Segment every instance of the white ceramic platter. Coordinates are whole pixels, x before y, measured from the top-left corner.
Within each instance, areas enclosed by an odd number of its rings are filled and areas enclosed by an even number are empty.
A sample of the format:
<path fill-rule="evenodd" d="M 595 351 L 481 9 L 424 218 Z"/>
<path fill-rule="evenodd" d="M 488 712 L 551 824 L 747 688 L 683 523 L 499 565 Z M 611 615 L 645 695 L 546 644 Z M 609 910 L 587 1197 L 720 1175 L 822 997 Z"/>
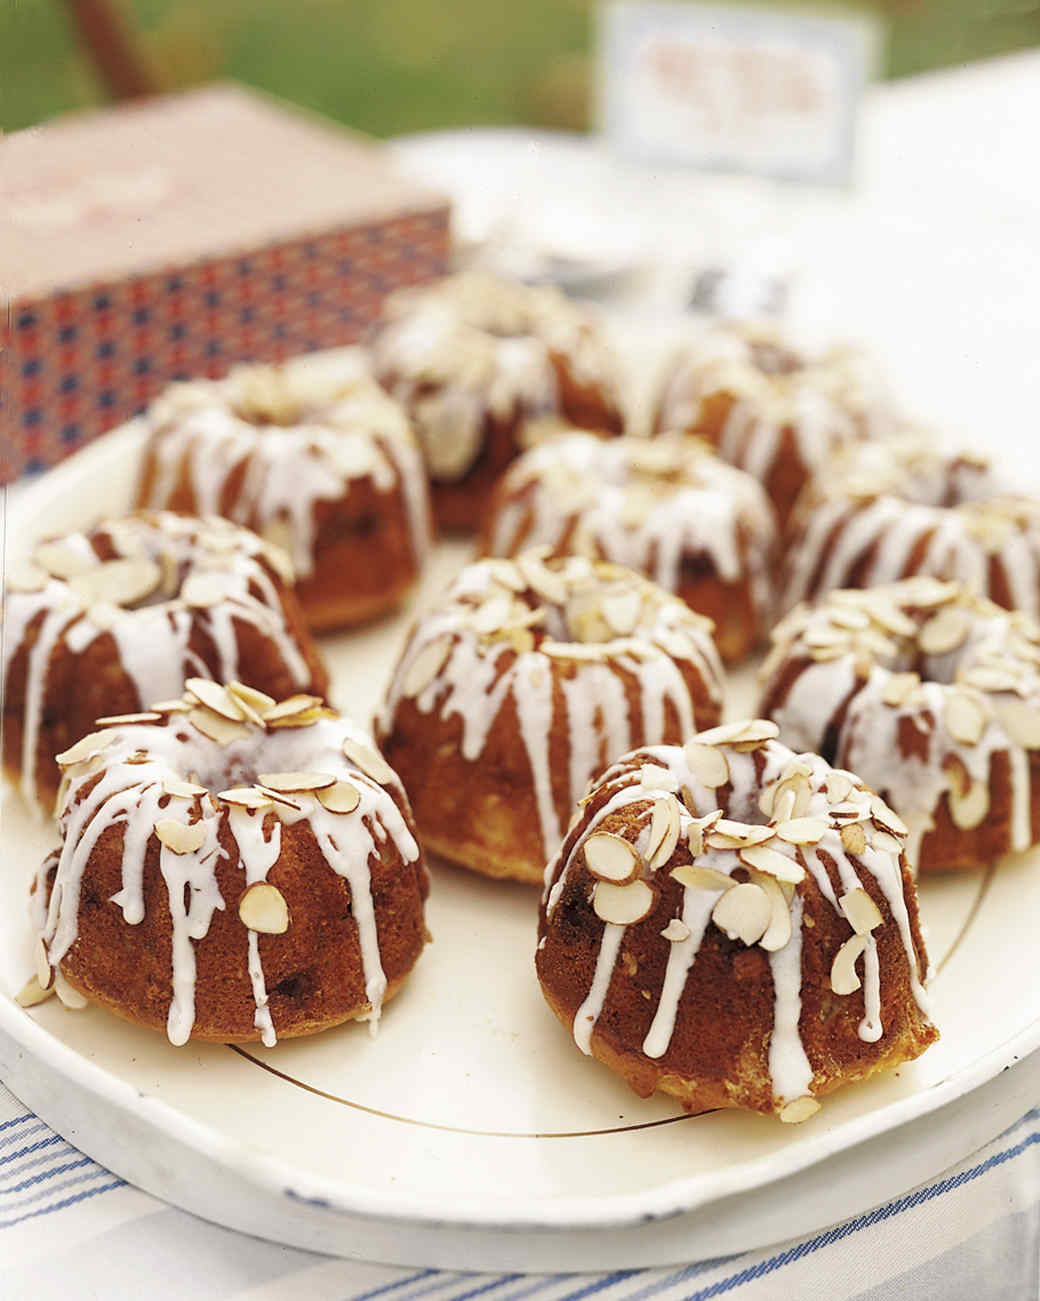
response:
<path fill-rule="evenodd" d="M 1009 860 L 986 874 L 926 883 L 922 902 L 938 972 L 933 992 L 943 1040 L 914 1065 L 831 1098 L 808 1124 L 792 1127 L 745 1113 L 683 1117 L 668 1100 L 639 1101 L 607 1071 L 581 1056 L 543 1004 L 533 973 L 536 892 L 436 866 L 428 919 L 434 938 L 403 993 L 388 1008 L 377 1039 L 358 1025 L 265 1049 L 190 1045 L 179 1050 L 94 1008 L 72 1014 L 53 1001 L 25 1013 L 9 998 L 30 973 L 24 889 L 54 835 L 6 791 L 0 871 L 0 1075 L 23 1100 L 85 1152 L 151 1192 L 220 1222 L 294 1245 L 400 1263 L 506 1269 L 587 1269 L 691 1261 L 806 1233 L 894 1196 L 968 1154 L 1027 1109 L 1040 1082 L 1040 1055 L 1003 1074 L 1040 1043 L 1040 986 L 1035 977 L 1035 917 L 1040 914 L 1040 870 L 1028 859 Z M 71 528 L 128 506 L 141 435 L 132 425 L 105 437 L 17 496 L 7 519 L 9 561 L 18 557 L 38 534 Z M 368 630 L 324 640 L 337 704 L 367 724 L 396 654 L 408 613 Z M 426 602 L 466 557 L 463 546 L 441 546 L 418 599 Z M 749 710 L 754 690 L 748 673 L 734 682 L 730 714 Z"/>

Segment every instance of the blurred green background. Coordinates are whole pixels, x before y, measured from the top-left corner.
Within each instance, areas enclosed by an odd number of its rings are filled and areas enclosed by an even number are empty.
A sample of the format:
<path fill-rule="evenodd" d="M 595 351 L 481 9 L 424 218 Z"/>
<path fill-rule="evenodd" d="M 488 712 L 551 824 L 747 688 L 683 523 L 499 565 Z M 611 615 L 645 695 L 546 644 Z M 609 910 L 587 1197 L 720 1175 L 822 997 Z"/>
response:
<path fill-rule="evenodd" d="M 523 123 L 575 127 L 587 125 L 596 0 L 367 0 L 112 0 L 131 25 L 147 63 L 161 88 L 173 89 L 224 76 L 243 80 L 377 135 L 456 125 Z M 64 0 L 0 0 L 0 127 L 9 130 L 29 125 L 63 111 L 103 101 L 103 89 L 75 34 Z M 1040 43 L 1040 0 L 877 0 L 855 6 L 881 15 L 889 32 L 883 72 L 892 78 Z"/>

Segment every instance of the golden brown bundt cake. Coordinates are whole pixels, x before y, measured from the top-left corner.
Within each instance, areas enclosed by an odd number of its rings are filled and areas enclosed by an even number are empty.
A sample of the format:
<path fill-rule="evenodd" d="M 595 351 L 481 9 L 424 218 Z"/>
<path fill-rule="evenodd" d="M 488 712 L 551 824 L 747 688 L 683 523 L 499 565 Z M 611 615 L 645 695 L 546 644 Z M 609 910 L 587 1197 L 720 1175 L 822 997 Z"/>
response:
<path fill-rule="evenodd" d="M 836 1088 L 916 1057 L 936 1039 L 923 986 L 927 966 L 913 882 L 905 866 L 900 820 L 853 775 L 831 768 L 815 754 L 796 754 L 775 739 L 776 725 L 759 720 L 727 724 L 692 738 L 685 747 L 645 747 L 621 758 L 588 793 L 547 873 L 536 962 L 543 995 L 581 1049 L 619 1073 L 641 1097 L 661 1089 L 693 1112 L 733 1106 L 777 1115 L 786 1122 L 805 1120 L 819 1108 L 818 1098 Z"/>
<path fill-rule="evenodd" d="M 846 349 L 836 349 L 814 356 L 799 352 L 770 326 L 732 323 L 716 326 L 678 351 L 666 366 L 653 417 L 656 431 L 682 430 L 702 436 L 717 447 L 722 458 L 757 477 L 766 489 L 782 526 L 809 477 L 827 464 L 840 447 L 887 430 L 891 417 L 880 383 L 862 357 Z"/>
<path fill-rule="evenodd" d="M 131 1022 L 166 1031 L 174 1045 L 191 1039 L 244 1042 L 310 1034 L 353 1018 L 377 1023 L 383 1003 L 399 988 L 424 947 L 426 874 L 403 788 L 364 733 L 308 695 L 280 702 L 248 688 L 192 678 L 183 699 L 139 720 L 117 721 L 83 738 L 58 758 L 64 770 L 59 816 L 62 845 L 42 866 L 33 891 L 33 921 L 40 937 L 36 976 L 20 997 L 28 1005 L 53 986 L 67 1003 L 93 1000 Z"/>
<path fill-rule="evenodd" d="M 1030 616 L 1006 611 L 952 583 L 916 578 L 867 591 L 833 591 L 816 608 L 798 607 L 774 630 L 774 647 L 763 668 L 762 711 L 777 721 L 788 744 L 813 750 L 860 775 L 890 803 L 909 826 L 908 857 L 912 868 L 923 872 L 983 866 L 1008 850 L 1023 850 L 1040 841 L 1040 626 Z"/>
<path fill-rule="evenodd" d="M 772 508 L 756 480 L 720 460 L 700 440 L 680 434 L 649 440 L 638 438 L 601 439 L 589 433 L 572 430 L 527 451 L 504 473 L 491 498 L 482 539 L 484 554 L 510 557 L 531 546 L 548 546 L 554 556 L 574 554 L 624 565 L 650 578 L 714 621 L 719 652 L 728 663 L 742 659 L 763 637 L 769 622 L 776 527 Z"/>
<path fill-rule="evenodd" d="M 225 379 L 174 385 L 159 398 L 146 416 L 149 434 L 138 492 L 141 505 L 166 507 L 192 514 L 219 514 L 251 528 L 290 553 L 297 576 L 297 594 L 311 628 L 330 629 L 366 620 L 395 607 L 416 582 L 428 548 L 430 531 L 427 481 L 421 455 L 405 414 L 364 371 L 353 353 L 300 357 L 280 366 L 242 366 Z"/>
<path fill-rule="evenodd" d="M 538 881 L 589 779 L 634 744 L 681 739 L 719 718 L 723 676 L 707 621 L 660 588 L 628 570 L 575 557 L 553 560 L 534 550 L 513 560 L 485 560 L 465 568 L 435 607 L 415 624 L 390 684 L 376 734 L 388 760 L 402 776 L 427 850 L 487 875 Z"/>
<path fill-rule="evenodd" d="M 453 531 L 471 531 L 479 525 L 488 494 L 497 477 L 523 447 L 524 427 L 530 422 L 555 418 L 579 427 L 619 433 L 623 426 L 617 387 L 617 364 L 595 319 L 551 287 L 533 287 L 467 272 L 419 290 L 402 291 L 390 297 L 371 343 L 376 374 L 388 391 L 406 406 L 422 444 L 432 482 L 434 509 L 439 525 Z"/>
<path fill-rule="evenodd" d="M 297 691 L 325 693 L 328 677 L 305 627 L 291 587 L 292 573 L 286 556 L 251 533 L 217 517 L 193 521 L 167 512 L 145 512 L 39 544 L 29 562 L 10 575 L 6 591 L 1 682 L 5 687 L 3 760 L 5 772 L 20 783 L 25 798 L 52 808 L 60 774 L 53 756 L 93 728 L 95 718 L 146 710 L 155 701 L 179 695 L 187 675 L 240 679 L 279 698 Z"/>
<path fill-rule="evenodd" d="M 794 514 L 785 547 L 784 606 L 789 609 L 802 600 L 812 600 L 835 588 L 868 588 L 920 574 L 940 579 L 955 579 L 1004 607 L 1040 614 L 1040 504 L 1011 494 L 985 458 L 969 453 L 945 453 L 929 447 L 918 435 L 907 435 L 885 443 L 860 445 L 839 457 L 809 485 Z"/>

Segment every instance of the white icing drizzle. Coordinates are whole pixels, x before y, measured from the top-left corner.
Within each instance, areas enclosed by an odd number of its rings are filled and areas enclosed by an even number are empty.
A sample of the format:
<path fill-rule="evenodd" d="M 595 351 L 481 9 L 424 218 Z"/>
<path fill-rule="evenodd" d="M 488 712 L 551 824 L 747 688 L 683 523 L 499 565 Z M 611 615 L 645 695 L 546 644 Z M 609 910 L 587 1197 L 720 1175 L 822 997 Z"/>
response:
<path fill-rule="evenodd" d="M 312 377 L 306 356 L 281 367 L 241 367 L 221 381 L 176 385 L 158 400 L 150 414 L 155 475 L 145 505 L 166 506 L 185 479 L 199 514 L 223 514 L 287 545 L 297 574 L 307 578 L 314 573 L 318 504 L 341 500 L 365 480 L 385 499 L 396 497 L 408 522 L 414 562 L 420 566 L 431 542 L 428 495 L 421 452 L 402 409 L 369 378 L 343 371 Z M 237 470 L 242 472 L 242 485 L 224 511 L 227 481 Z"/>
<path fill-rule="evenodd" d="M 445 279 L 432 287 L 394 294 L 385 306 L 385 320 L 372 341 L 374 370 L 412 414 L 433 478 L 448 481 L 461 479 L 474 463 L 483 447 L 486 417 L 527 421 L 563 414 L 554 360 L 561 358 L 581 384 L 601 386 L 613 401 L 615 367 L 608 348 L 592 320 L 554 289 L 500 281 L 473 272 Z"/>
<path fill-rule="evenodd" d="M 824 901 L 840 915 L 840 901 L 820 855 L 825 854 L 836 866 L 843 895 L 862 888 L 864 877 L 871 877 L 886 900 L 904 950 L 910 992 L 925 1018 L 929 1016 L 929 1000 L 918 975 L 918 954 L 913 941 L 898 850 L 869 843 L 874 832 L 872 795 L 851 773 L 841 772 L 851 788 L 842 801 L 829 798 L 826 779 L 836 772 L 815 754 L 797 754 L 773 739 L 757 746 L 765 760 L 759 777 L 752 754 L 722 742 L 716 743 L 727 759 L 730 777 L 725 799 L 699 782 L 682 747 L 650 745 L 623 757 L 600 778 L 595 791 L 610 793 L 599 807 L 587 813 L 546 868 L 545 924 L 550 929 L 569 874 L 590 835 L 614 814 L 630 806 L 643 805 L 632 824 L 635 844 L 644 848 L 654 801 L 668 796 L 641 783 L 646 764 L 669 771 L 672 787 L 689 792 L 680 808 L 680 845 L 688 840 L 693 822 L 721 807 L 724 816 L 759 824 L 766 822 L 758 803 L 760 792 L 800 774 L 807 788 L 805 817 L 825 820 L 829 826 L 814 846 L 796 847 L 777 837 L 770 839 L 769 846 L 797 862 L 801 860 Z M 790 897 L 791 937 L 786 944 L 768 955 L 774 988 L 774 1016 L 767 1054 L 775 1108 L 811 1092 L 814 1073 L 800 1033 L 804 884 Z M 720 892 L 683 886 L 680 916 L 690 935 L 670 943 L 665 972 L 650 1027 L 641 1047 L 646 1056 L 660 1060 L 671 1045 L 683 995 Z M 591 1053 L 592 1036 L 604 1006 L 627 927 L 606 922 L 603 928 L 592 984 L 574 1019 L 573 1036 L 585 1054 Z M 876 1042 L 884 1033 L 880 1015 L 882 971 L 875 936 L 869 934 L 863 961 L 864 1014 L 857 1031 L 865 1042 Z M 854 806 L 869 842 L 853 862 L 842 843 L 839 820 L 830 813 L 835 805 Z M 705 846 L 688 860 L 728 876 L 744 865 L 735 849 Z"/>
<path fill-rule="evenodd" d="M 683 559 L 707 555 L 717 576 L 728 584 L 748 577 L 757 618 L 767 620 L 772 605 L 770 574 L 776 531 L 772 511 L 758 482 L 712 455 L 701 443 L 680 435 L 647 440 L 626 438 L 605 440 L 576 431 L 552 438 L 524 453 L 507 471 L 497 491 L 499 505 L 488 526 L 488 552 L 510 557 L 525 547 L 547 545 L 556 554 L 572 553 L 613 562 L 647 575 L 668 591 L 680 590 Z"/>
<path fill-rule="evenodd" d="M 1026 615 L 1004 611 L 956 585 L 914 579 L 861 593 L 837 592 L 811 611 L 797 609 L 774 630 L 774 649 L 765 666 L 764 704 L 791 744 L 818 751 L 837 724 L 834 758 L 887 798 L 909 827 L 908 860 L 916 871 L 923 837 L 933 828 L 940 802 L 947 797 L 957 826 L 974 827 L 987 815 L 994 757 L 1006 755 L 1011 812 L 1007 848 L 1020 851 L 1032 845 L 1030 750 L 1040 738 L 1040 627 Z M 963 619 L 962 635 L 947 652 L 926 654 L 918 644 L 923 626 L 946 611 L 943 617 Z M 978 718 L 977 735 L 958 726 L 957 711 L 967 709 Z M 921 738 L 920 748 L 908 749 L 903 734 L 908 723 Z M 966 802 L 962 782 L 974 793 L 973 811 L 958 811 Z M 782 696 L 775 694 L 796 663 L 801 665 Z M 913 675 L 901 691 L 897 675 L 909 674 Z M 850 618 L 862 618 L 863 628 L 848 627 Z"/>
<path fill-rule="evenodd" d="M 186 677 L 194 675 L 233 681 L 239 674 L 239 639 L 235 623 L 250 624 L 274 645 L 293 683 L 303 689 L 312 681 L 308 665 L 286 623 L 277 590 L 263 564 L 265 545 L 254 535 L 218 519 L 190 520 L 165 512 L 144 513 L 63 537 L 59 542 L 101 566 L 93 543 L 113 542 L 118 556 L 156 560 L 177 576 L 173 588 L 168 577 L 146 603 L 123 607 L 109 604 L 86 606 L 66 581 L 52 578 L 37 592 L 8 587 L 4 609 L 5 631 L 0 681 L 4 681 L 35 620 L 39 620 L 36 640 L 29 653 L 26 673 L 21 782 L 23 794 L 31 804 L 37 799 L 35 768 L 50 661 L 60 642 L 79 657 L 105 632 L 114 638 L 120 665 L 135 687 L 139 708 L 180 694 Z M 192 577 L 211 576 L 224 588 L 222 598 L 204 608 L 187 608 L 178 595 Z M 214 647 L 217 662 L 212 671 L 188 646 L 196 627 L 206 635 Z"/>
<path fill-rule="evenodd" d="M 714 716 L 721 703 L 722 669 L 706 623 L 683 605 L 635 575 L 574 557 L 550 563 L 549 580 L 566 579 L 568 596 L 562 606 L 543 598 L 508 560 L 481 561 L 466 568 L 447 591 L 441 604 L 415 626 L 388 688 L 378 730 L 383 739 L 393 733 L 395 713 L 402 699 L 411 698 L 422 713 L 436 712 L 441 719 L 462 718 L 461 755 L 470 762 L 478 761 L 493 723 L 508 699 L 514 700 L 536 798 L 545 857 L 555 851 L 567 816 L 600 766 L 604 747 L 609 759 L 636 742 L 665 739 L 670 708 L 678 723 L 679 739 L 696 729 L 693 701 L 684 673 L 704 683 Z M 626 636 L 614 636 L 595 610 L 614 595 L 640 597 L 638 623 Z M 556 807 L 550 738 L 558 728 L 567 734 L 567 799 Z M 445 645 L 444 661 L 419 684 L 409 680 L 415 664 L 437 642 Z M 506 565 L 536 604 L 526 604 L 495 578 L 496 566 Z M 640 719 L 631 718 L 623 680 L 633 681 L 640 701 Z M 537 642 L 523 623 L 534 616 L 552 639 Z M 502 607 L 493 627 L 482 632 L 481 616 Z M 574 641 L 577 626 L 597 636 L 597 640 Z M 563 706 L 554 696 L 553 683 L 560 683 Z"/>
<path fill-rule="evenodd" d="M 371 889 L 369 861 L 388 840 L 407 864 L 418 861 L 421 851 L 391 792 L 403 793 L 395 778 L 381 786 L 344 756 L 343 742 L 371 746 L 368 736 L 341 717 L 323 717 L 305 727 L 266 731 L 250 725 L 245 736 L 222 745 L 209 739 L 178 713 L 166 724 L 125 724 L 111 727 L 112 743 L 97 757 L 72 766 L 59 820 L 63 840 L 48 907 L 41 909 L 53 856 L 38 873 L 34 917 L 52 964 L 58 966 L 78 937 L 80 888 L 98 837 L 112 826 L 122 826 L 121 888 L 111 899 L 128 925 L 138 925 L 145 917 L 144 870 L 157 818 L 202 825 L 205 837 L 198 848 L 181 854 L 160 843 L 159 868 L 166 886 L 172 930 L 171 999 L 166 1026 L 171 1043 L 186 1043 L 195 1022 L 195 944 L 207 936 L 214 912 L 227 907 L 217 880 L 217 863 L 227 854 L 219 845 L 220 830 L 227 825 L 237 846 L 245 887 L 264 880 L 280 856 L 284 828 L 307 821 L 328 867 L 348 881 L 371 1011 L 366 1016 L 375 1032 L 386 987 Z M 279 802 L 255 813 L 208 795 L 187 799 L 165 797 L 163 782 L 191 776 L 214 790 L 253 779 L 258 771 L 318 771 L 352 783 L 359 793 L 359 806 L 349 815 L 326 810 L 312 791 L 292 794 L 293 808 Z M 255 1023 L 265 1045 L 274 1044 L 275 1036 L 257 934 L 244 926 L 248 972 L 256 1006 Z"/>

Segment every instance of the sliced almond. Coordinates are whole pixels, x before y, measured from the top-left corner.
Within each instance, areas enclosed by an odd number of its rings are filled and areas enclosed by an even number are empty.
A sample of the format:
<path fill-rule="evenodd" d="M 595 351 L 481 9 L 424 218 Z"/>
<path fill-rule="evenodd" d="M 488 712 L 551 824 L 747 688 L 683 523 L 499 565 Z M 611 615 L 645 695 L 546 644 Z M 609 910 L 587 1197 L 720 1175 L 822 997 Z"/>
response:
<path fill-rule="evenodd" d="M 154 825 L 155 834 L 162 844 L 178 855 L 193 853 L 202 847 L 206 839 L 206 825 L 201 821 L 188 824 L 169 818 L 163 818 L 156 821 Z"/>
<path fill-rule="evenodd" d="M 826 820 L 810 817 L 802 817 L 787 820 L 776 824 L 775 829 L 776 835 L 781 839 L 794 845 L 817 844 L 829 828 L 829 824 Z"/>
<path fill-rule="evenodd" d="M 113 744 L 117 735 L 110 731 L 93 732 L 82 738 L 67 750 L 56 755 L 56 762 L 63 767 L 71 766 L 88 760 L 99 754 Z"/>
<path fill-rule="evenodd" d="M 670 859 L 678 842 L 680 831 L 680 807 L 677 801 L 671 796 L 655 799 L 646 853 L 647 866 L 653 871 L 665 865 Z"/>
<path fill-rule="evenodd" d="M 820 1110 L 821 1105 L 813 1096 L 805 1095 L 786 1104 L 777 1115 L 781 1122 L 788 1124 L 799 1124 L 810 1118 Z"/>
<path fill-rule="evenodd" d="M 381 786 L 395 781 L 396 775 L 380 754 L 370 747 L 360 742 L 348 738 L 343 741 L 343 751 L 348 760 L 355 764 L 360 770 Z"/>
<path fill-rule="evenodd" d="M 709 789 L 716 789 L 725 785 L 730 779 L 729 767 L 725 754 L 711 745 L 705 744 L 697 740 L 690 740 L 684 747 L 685 757 L 691 772 L 699 784 Z"/>
<path fill-rule="evenodd" d="M 568 593 L 567 584 L 561 576 L 545 566 L 537 555 L 531 552 L 525 552 L 516 558 L 517 565 L 530 587 L 547 602 L 554 605 L 562 605 L 566 602 Z"/>
<path fill-rule="evenodd" d="M 301 803 L 289 797 L 287 794 L 270 789 L 265 788 L 261 785 L 257 785 L 256 789 L 269 800 L 274 803 L 294 810 L 298 812 L 302 810 Z"/>
<path fill-rule="evenodd" d="M 409 697 L 414 697 L 419 695 L 436 680 L 452 651 L 453 641 L 450 635 L 445 634 L 424 645 L 412 661 L 404 677 L 403 688 L 404 694 Z"/>
<path fill-rule="evenodd" d="M 356 810 L 360 802 L 360 792 L 354 784 L 348 781 L 340 780 L 331 786 L 320 789 L 316 792 L 318 801 L 331 812 L 339 814 L 349 814 Z"/>
<path fill-rule="evenodd" d="M 767 895 L 759 886 L 751 882 L 744 882 L 734 886 L 721 895 L 712 912 L 712 920 L 732 940 L 739 940 L 749 946 L 759 942 L 769 926 L 773 912 Z"/>
<path fill-rule="evenodd" d="M 162 715 L 184 712 L 189 712 L 193 706 L 189 701 L 180 698 L 176 699 L 166 700 L 151 703 L 150 710 Z"/>
<path fill-rule="evenodd" d="M 263 719 L 264 726 L 272 730 L 299 729 L 310 727 L 323 718 L 336 718 L 335 712 L 324 705 L 285 716 Z"/>
<path fill-rule="evenodd" d="M 804 869 L 798 862 L 768 845 L 757 845 L 740 849 L 738 853 L 741 860 L 749 866 L 776 878 L 777 880 L 795 885 L 802 881 L 805 875 Z"/>
<path fill-rule="evenodd" d="M 881 696 L 883 703 L 889 706 L 896 707 L 903 705 L 920 686 L 920 678 L 916 673 L 905 672 L 901 673 L 892 673 L 888 678 L 882 690 Z"/>
<path fill-rule="evenodd" d="M 1040 712 L 1034 704 L 1022 702 L 1011 703 L 999 700 L 993 702 L 993 709 L 997 720 L 1012 742 L 1027 749 L 1040 749 Z"/>
<path fill-rule="evenodd" d="M 265 723 L 269 725 L 274 722 L 290 718 L 322 706 L 324 702 L 320 697 L 303 694 L 298 694 L 281 701 L 262 711 Z"/>
<path fill-rule="evenodd" d="M 730 876 L 706 866 L 683 864 L 671 870 L 670 876 L 685 887 L 710 891 L 727 891 L 736 884 Z"/>
<path fill-rule="evenodd" d="M 292 771 L 264 773 L 258 775 L 258 784 L 268 789 L 288 794 L 317 791 L 333 786 L 338 779 L 332 774 L 312 772 Z"/>
<path fill-rule="evenodd" d="M 98 567 L 100 562 L 96 554 L 88 548 L 80 548 L 65 540 L 57 540 L 40 544 L 33 553 L 33 562 L 55 578 L 62 580 L 68 580 Z"/>
<path fill-rule="evenodd" d="M 193 676 L 185 681 L 186 690 L 208 709 L 230 722 L 242 722 L 246 719 L 241 706 L 226 687 L 211 680 Z"/>
<path fill-rule="evenodd" d="M 862 824 L 857 822 L 844 825 L 841 829 L 840 833 L 843 846 L 848 853 L 854 855 L 861 855 L 866 851 L 867 845 L 866 835 Z"/>
<path fill-rule="evenodd" d="M 55 975 L 55 970 L 50 961 L 48 951 L 45 943 L 41 937 L 36 943 L 34 953 L 34 962 L 36 979 L 42 990 L 49 990 L 54 983 Z"/>
<path fill-rule="evenodd" d="M 641 766 L 639 772 L 640 784 L 647 789 L 665 790 L 675 793 L 677 786 L 677 780 L 669 770 L 657 764 L 646 763 Z"/>
<path fill-rule="evenodd" d="M 251 735 L 248 726 L 243 722 L 233 722 L 203 706 L 190 710 L 188 717 L 193 726 L 207 738 L 221 745 L 228 745 L 234 741 L 243 739 Z"/>
<path fill-rule="evenodd" d="M 192 799 L 198 796 L 204 796 L 207 792 L 207 788 L 201 785 L 175 778 L 165 778 L 162 783 L 164 793 L 175 798 Z"/>
<path fill-rule="evenodd" d="M 23 1008 L 30 1008 L 40 1004 L 54 996 L 55 988 L 42 988 L 34 975 L 15 995 L 15 1002 Z"/>
<path fill-rule="evenodd" d="M 898 859 L 903 852 L 903 844 L 894 836 L 887 832 L 875 828 L 869 836 L 869 844 L 873 849 L 890 854 Z"/>
<path fill-rule="evenodd" d="M 654 890 L 644 881 L 638 879 L 626 884 L 616 884 L 610 881 L 597 880 L 593 894 L 593 907 L 596 915 L 606 922 L 619 925 L 631 925 L 645 918 L 652 911 L 656 897 Z"/>
<path fill-rule="evenodd" d="M 867 946 L 867 934 L 857 933 L 844 942 L 837 952 L 832 963 L 830 982 L 832 991 L 836 994 L 842 996 L 851 994 L 861 987 L 861 982 L 855 970 L 856 964 Z"/>
<path fill-rule="evenodd" d="M 69 1010 L 82 1010 L 88 1006 L 88 1000 L 79 990 L 74 988 L 63 975 L 60 970 L 56 970 L 55 975 L 54 990 L 63 1006 Z"/>
<path fill-rule="evenodd" d="M 188 575 L 181 587 L 180 598 L 189 608 L 208 609 L 226 600 L 229 595 L 229 581 L 225 574 L 215 571 L 198 571 Z"/>
<path fill-rule="evenodd" d="M 50 577 L 46 570 L 28 562 L 22 562 L 13 572 L 9 573 L 6 583 L 6 589 L 13 593 L 33 594 L 42 591 L 46 586 Z"/>
<path fill-rule="evenodd" d="M 865 935 L 882 924 L 882 915 L 873 899 L 861 886 L 840 896 L 839 903 L 841 910 L 857 935 Z"/>
<path fill-rule="evenodd" d="M 955 606 L 946 606 L 933 616 L 922 626 L 918 635 L 918 646 L 927 655 L 940 655 L 948 653 L 960 647 L 966 639 L 971 625 L 967 611 Z"/>
<path fill-rule="evenodd" d="M 705 841 L 710 848 L 723 849 L 736 849 L 764 843 L 774 837 L 774 828 L 758 824 L 746 824 L 721 818 L 706 836 Z"/>
<path fill-rule="evenodd" d="M 666 926 L 661 932 L 662 937 L 673 943 L 682 942 L 689 939 L 691 933 L 689 927 L 679 918 L 672 918 Z"/>
<path fill-rule="evenodd" d="M 970 694 L 965 690 L 953 688 L 946 695 L 944 717 L 946 727 L 953 739 L 961 744 L 974 745 L 978 743 L 987 724 L 987 712 L 981 699 Z"/>
<path fill-rule="evenodd" d="M 95 725 L 105 727 L 120 725 L 128 725 L 157 722 L 162 720 L 162 714 L 150 711 L 107 716 L 95 719 Z"/>
<path fill-rule="evenodd" d="M 1018 675 L 1010 670 L 982 665 L 971 668 L 958 676 L 959 681 L 985 692 L 996 692 L 1015 691 L 1019 684 Z"/>
<path fill-rule="evenodd" d="M 249 721 L 255 724 L 262 724 L 265 713 L 275 706 L 276 702 L 272 697 L 261 691 L 257 690 L 238 681 L 232 681 L 227 684 L 227 689 Z"/>
<path fill-rule="evenodd" d="M 69 579 L 69 587 L 87 604 L 105 602 L 120 606 L 127 606 L 146 599 L 157 589 L 161 581 L 161 569 L 155 561 L 146 558 L 113 560 L 98 565 Z"/>
<path fill-rule="evenodd" d="M 769 901 L 771 911 L 769 925 L 759 941 L 760 947 L 769 952 L 778 951 L 786 946 L 792 936 L 792 925 L 789 901 L 783 888 L 777 880 L 769 875 L 755 872 L 753 877 L 754 883 L 764 891 Z"/>
<path fill-rule="evenodd" d="M 228 804 L 252 810 L 271 807 L 272 797 L 266 794 L 255 786 L 244 786 L 231 788 L 218 792 L 218 799 Z"/>
<path fill-rule="evenodd" d="M 265 934 L 283 934 L 289 929 L 290 917 L 288 906 L 280 890 L 268 882 L 254 882 L 239 899 L 238 910 L 240 919 L 249 930 Z"/>
<path fill-rule="evenodd" d="M 620 636 L 627 636 L 632 633 L 638 623 L 643 597 L 638 589 L 609 595 L 603 599 L 601 608 L 604 617 L 614 632 Z"/>
<path fill-rule="evenodd" d="M 989 794 L 987 784 L 983 781 L 972 781 L 965 792 L 960 793 L 952 787 L 948 796 L 951 821 L 960 829 L 971 829 L 980 825 L 989 812 Z"/>
<path fill-rule="evenodd" d="M 750 719 L 720 725 L 714 728 L 699 733 L 694 740 L 703 745 L 714 746 L 734 742 L 758 743 L 774 739 L 779 735 L 779 729 L 776 723 L 770 720 Z"/>
<path fill-rule="evenodd" d="M 514 592 L 521 592 L 527 584 L 515 562 L 500 558 L 491 558 L 482 562 L 485 568 L 490 571 L 494 581 Z"/>
<path fill-rule="evenodd" d="M 870 797 L 870 805 L 873 818 L 878 824 L 894 834 L 906 837 L 909 833 L 909 829 L 906 824 L 885 801 L 874 793 Z"/>
<path fill-rule="evenodd" d="M 596 832 L 588 837 L 584 845 L 585 862 L 590 872 L 601 880 L 617 884 L 624 884 L 635 879 L 641 869 L 641 860 L 635 847 L 627 839 L 605 832 Z"/>

